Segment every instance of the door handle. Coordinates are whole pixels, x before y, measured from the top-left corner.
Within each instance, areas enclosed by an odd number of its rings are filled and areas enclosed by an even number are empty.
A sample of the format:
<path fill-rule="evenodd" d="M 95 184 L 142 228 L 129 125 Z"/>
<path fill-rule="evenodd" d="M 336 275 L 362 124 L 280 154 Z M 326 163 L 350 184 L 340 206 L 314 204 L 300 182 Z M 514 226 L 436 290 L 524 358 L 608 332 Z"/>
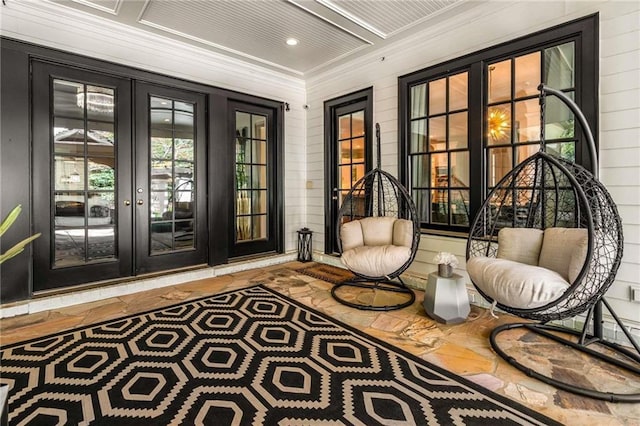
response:
<path fill-rule="evenodd" d="M 143 201 L 142 199 L 138 199 L 136 202 L 137 205 L 143 205 Z"/>
<path fill-rule="evenodd" d="M 125 206 L 129 206 L 131 205 L 131 201 L 129 200 L 124 200 L 123 202 Z"/>

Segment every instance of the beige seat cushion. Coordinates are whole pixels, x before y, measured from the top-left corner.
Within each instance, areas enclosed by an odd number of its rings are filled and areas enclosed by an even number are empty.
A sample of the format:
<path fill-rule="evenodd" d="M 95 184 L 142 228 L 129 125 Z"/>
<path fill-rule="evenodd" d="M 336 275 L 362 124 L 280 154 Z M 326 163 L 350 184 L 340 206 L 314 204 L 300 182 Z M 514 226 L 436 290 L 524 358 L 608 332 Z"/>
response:
<path fill-rule="evenodd" d="M 569 286 L 568 282 L 557 272 L 537 266 L 527 265 L 509 260 L 483 257 L 473 257 L 467 261 L 467 271 L 474 284 L 488 296 L 500 303 L 507 306 L 524 309 L 540 307 L 559 298 Z"/>
<path fill-rule="evenodd" d="M 569 272 L 571 268 L 571 275 L 574 279 L 579 274 L 586 256 L 586 244 L 588 240 L 588 233 L 587 229 L 581 228 L 565 228 L 556 227 L 552 228 L 547 228 L 544 232 L 543 242 L 538 263 L 538 266 L 549 269 L 558 273 L 566 280 L 569 280 Z M 576 254 L 572 261 L 575 252 Z"/>
<path fill-rule="evenodd" d="M 498 238 L 498 248 L 497 257 L 501 259 L 505 259 L 530 265 L 538 265 L 538 261 L 543 241 L 543 231 L 538 229 L 520 228 L 504 228 L 499 231 Z"/>
<path fill-rule="evenodd" d="M 354 272 L 371 277 L 384 277 L 396 271 L 410 258 L 411 254 L 410 248 L 402 246 L 384 245 L 386 246 L 363 246 L 354 248 L 343 252 L 341 259 L 343 264 L 349 269 Z"/>

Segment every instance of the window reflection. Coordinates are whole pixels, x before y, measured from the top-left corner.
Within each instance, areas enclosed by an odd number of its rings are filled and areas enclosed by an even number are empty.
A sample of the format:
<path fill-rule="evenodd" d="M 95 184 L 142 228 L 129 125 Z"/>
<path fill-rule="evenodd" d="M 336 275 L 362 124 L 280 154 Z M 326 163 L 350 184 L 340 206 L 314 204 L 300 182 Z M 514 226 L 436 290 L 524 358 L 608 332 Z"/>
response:
<path fill-rule="evenodd" d="M 150 136 L 149 140 L 150 156 L 150 178 L 149 185 L 150 195 L 149 204 L 150 240 L 151 254 L 159 254 L 175 251 L 195 248 L 195 185 L 195 151 L 194 104 L 152 96 L 149 101 Z"/>
<path fill-rule="evenodd" d="M 268 239 L 267 216 L 268 212 L 267 207 L 269 188 L 267 177 L 268 160 L 267 153 L 268 137 L 267 116 L 236 111 L 236 136 L 235 140 L 236 152 L 236 174 L 235 178 L 236 196 L 235 212 L 236 216 L 235 238 L 237 242 Z M 343 120 L 340 125 L 341 133 L 344 126 L 351 128 L 351 123 Z"/>
<path fill-rule="evenodd" d="M 115 189 L 116 172 L 115 103 L 115 91 L 110 88 L 63 80 L 56 79 L 52 80 L 53 98 L 52 134 L 54 155 L 52 156 L 54 221 L 52 231 L 54 267 L 70 267 L 100 260 L 109 260 L 117 257 L 115 219 L 117 215 Z"/>

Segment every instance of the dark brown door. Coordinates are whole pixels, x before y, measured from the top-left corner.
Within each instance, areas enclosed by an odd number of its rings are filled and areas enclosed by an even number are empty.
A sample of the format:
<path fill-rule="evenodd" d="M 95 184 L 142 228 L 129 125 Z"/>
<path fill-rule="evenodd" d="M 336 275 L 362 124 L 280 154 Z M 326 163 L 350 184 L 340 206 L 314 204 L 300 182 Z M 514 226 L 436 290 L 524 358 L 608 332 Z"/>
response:
<path fill-rule="evenodd" d="M 33 66 L 32 114 L 33 154 L 33 217 L 35 231 L 43 234 L 34 243 L 34 292 L 87 282 L 132 275 L 132 232 L 131 155 L 130 84 L 129 80 L 62 66 L 34 61 Z"/>
<path fill-rule="evenodd" d="M 233 147 L 234 157 L 232 199 L 230 203 L 229 252 L 230 258 L 277 251 L 279 243 L 277 193 L 276 127 L 274 110 L 240 102 L 229 102 L 229 123 L 230 133 L 227 140 Z"/>
<path fill-rule="evenodd" d="M 136 84 L 136 172 L 134 200 L 136 216 L 136 274 L 202 264 L 206 264 L 208 251 L 206 209 L 206 170 L 205 95 L 147 84 Z"/>

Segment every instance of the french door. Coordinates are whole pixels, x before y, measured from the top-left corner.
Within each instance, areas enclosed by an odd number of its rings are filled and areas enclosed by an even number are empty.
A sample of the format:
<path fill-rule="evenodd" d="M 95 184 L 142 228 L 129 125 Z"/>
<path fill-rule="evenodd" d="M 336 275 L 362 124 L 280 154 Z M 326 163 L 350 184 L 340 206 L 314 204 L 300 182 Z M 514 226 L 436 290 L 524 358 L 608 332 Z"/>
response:
<path fill-rule="evenodd" d="M 135 194 L 136 274 L 207 263 L 206 187 L 205 150 L 206 145 L 205 128 L 205 95 L 147 84 L 136 84 L 136 91 L 136 177 Z"/>
<path fill-rule="evenodd" d="M 33 185 L 34 230 L 43 234 L 34 243 L 34 292 L 79 284 L 130 276 L 147 272 L 205 263 L 207 259 L 207 244 L 200 235 L 206 236 L 205 155 L 204 96 L 186 92 L 140 84 L 136 90 L 136 126 L 132 124 L 132 82 L 127 79 L 34 60 L 32 79 Z"/>
<path fill-rule="evenodd" d="M 325 123 L 327 127 L 325 137 L 325 148 L 327 165 L 325 203 L 326 207 L 325 242 L 325 253 L 330 254 L 338 252 L 337 237 L 337 216 L 343 200 L 355 183 L 371 170 L 372 164 L 372 90 L 369 89 L 329 101 L 325 103 Z"/>
<path fill-rule="evenodd" d="M 229 103 L 229 114 L 228 118 L 229 130 L 228 140 L 233 147 L 235 162 L 233 169 L 233 187 L 231 193 L 232 202 L 229 203 L 229 214 L 231 218 L 229 229 L 229 258 L 251 255 L 279 250 L 280 233 L 278 221 L 280 217 L 277 194 L 277 173 L 278 167 L 275 114 L 273 109 L 257 106 L 252 104 L 234 101 Z"/>
<path fill-rule="evenodd" d="M 132 230 L 133 222 L 131 200 L 132 159 L 130 82 L 126 79 L 113 77 L 36 61 L 33 65 L 32 115 L 33 149 L 33 214 L 35 231 L 43 234 L 34 241 L 34 292 L 86 282 L 115 278 L 130 275 L 132 268 Z"/>

